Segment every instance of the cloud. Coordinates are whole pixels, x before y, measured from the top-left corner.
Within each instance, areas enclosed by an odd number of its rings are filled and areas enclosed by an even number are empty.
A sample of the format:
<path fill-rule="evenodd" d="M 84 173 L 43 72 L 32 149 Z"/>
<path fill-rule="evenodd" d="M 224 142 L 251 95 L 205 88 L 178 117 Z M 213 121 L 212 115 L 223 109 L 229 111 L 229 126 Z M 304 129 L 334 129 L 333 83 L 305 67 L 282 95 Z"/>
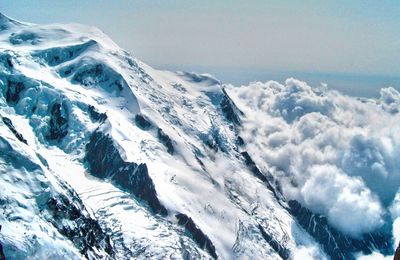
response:
<path fill-rule="evenodd" d="M 380 92 L 380 99 L 382 106 L 383 109 L 391 113 L 397 113 L 399 112 L 400 104 L 400 93 L 392 87 L 387 87 L 389 88 L 382 88 Z"/>
<path fill-rule="evenodd" d="M 391 256 L 383 256 L 382 254 L 375 252 L 371 253 L 373 254 L 367 255 L 361 255 L 356 259 L 361 260 L 391 260 L 394 258 Z"/>
<path fill-rule="evenodd" d="M 330 218 L 333 225 L 339 229 L 351 234 L 356 235 L 360 233 L 369 232 L 379 227 L 383 224 L 382 215 L 382 209 L 379 201 L 366 186 L 361 179 L 352 178 L 343 173 L 340 169 L 332 165 L 313 165 L 309 170 L 309 174 L 310 178 L 305 181 L 300 191 L 302 202 L 307 205 L 315 212 L 324 213 Z"/>
<path fill-rule="evenodd" d="M 326 255 L 321 252 L 321 251 L 318 247 L 314 246 L 309 246 L 311 247 L 300 247 L 294 250 L 293 254 L 291 257 L 292 260 L 296 260 L 313 259 L 328 259 Z"/>
<path fill-rule="evenodd" d="M 400 185 L 400 164 L 398 158 L 400 150 L 400 116 L 397 109 L 400 103 L 400 94 L 392 88 L 382 89 L 380 100 L 362 100 L 323 88 L 312 88 L 305 83 L 294 79 L 289 79 L 283 84 L 272 81 L 265 83 L 256 82 L 246 86 L 230 88 L 229 92 L 233 99 L 246 116 L 241 134 L 246 143 L 246 148 L 261 168 L 270 170 L 279 179 L 286 197 L 297 200 L 314 211 L 326 215 L 329 222 L 343 232 L 356 237 L 380 228 L 384 223 L 384 219 L 390 207 L 395 208 L 393 202 Z"/>

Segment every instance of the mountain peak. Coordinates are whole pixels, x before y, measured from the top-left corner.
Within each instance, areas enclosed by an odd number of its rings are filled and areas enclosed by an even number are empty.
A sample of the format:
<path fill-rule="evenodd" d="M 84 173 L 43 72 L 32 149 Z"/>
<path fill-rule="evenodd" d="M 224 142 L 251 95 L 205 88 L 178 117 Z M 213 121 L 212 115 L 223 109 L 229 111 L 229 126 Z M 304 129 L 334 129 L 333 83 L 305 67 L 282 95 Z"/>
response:
<path fill-rule="evenodd" d="M 175 259 L 242 259 L 286 259 L 298 254 L 307 259 L 352 259 L 361 252 L 378 252 L 385 255 L 393 254 L 391 227 L 384 222 L 391 209 L 383 209 L 379 198 L 396 195 L 400 180 L 397 175 L 385 178 L 391 171 L 400 172 L 400 167 L 385 163 L 394 161 L 400 148 L 393 132 L 399 130 L 399 116 L 382 110 L 381 104 L 373 100 L 363 103 L 356 99 L 326 90 L 320 92 L 303 82 L 291 79 L 282 84 L 277 82 L 253 83 L 248 86 L 225 85 L 209 74 L 157 70 L 133 58 L 97 28 L 76 24 L 42 25 L 16 21 L 0 13 L 0 169 L 0 200 L 12 214 L 0 214 L 0 258 L 27 258 L 96 259 L 163 258 L 166 254 Z M 393 90 L 385 92 L 388 108 L 398 104 L 389 101 L 400 95 Z M 355 176 L 347 176 L 347 170 L 354 171 Z M 367 130 L 361 136 L 360 125 Z"/>

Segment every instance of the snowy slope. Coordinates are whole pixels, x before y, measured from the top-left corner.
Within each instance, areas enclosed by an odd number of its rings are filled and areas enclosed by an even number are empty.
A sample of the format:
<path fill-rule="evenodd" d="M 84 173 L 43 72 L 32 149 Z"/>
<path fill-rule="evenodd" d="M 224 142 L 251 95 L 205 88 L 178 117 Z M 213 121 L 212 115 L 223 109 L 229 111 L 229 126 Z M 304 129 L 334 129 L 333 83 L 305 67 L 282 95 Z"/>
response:
<path fill-rule="evenodd" d="M 348 258 L 377 251 L 387 255 L 393 252 L 392 236 L 387 227 L 374 227 L 354 236 L 331 221 L 329 213 L 314 208 L 299 196 L 298 202 L 286 186 L 287 180 L 272 162 L 261 157 L 265 147 L 253 141 L 249 128 L 253 127 L 254 115 L 261 115 L 241 92 L 246 92 L 245 87 L 225 86 L 211 76 L 180 72 L 159 71 L 131 57 L 98 29 L 79 25 L 36 25 L 17 22 L 0 15 L 0 84 L 2 91 L 0 102 L 0 113 L 2 117 L 0 148 L 2 192 L 0 198 L 2 207 L 0 239 L 6 258 L 15 259 L 52 257 L 57 258 L 109 258 L 113 259 L 146 258 L 202 259 L 213 258 L 229 259 Z M 97 232 L 93 237 L 87 235 L 86 227 L 90 223 Z"/>

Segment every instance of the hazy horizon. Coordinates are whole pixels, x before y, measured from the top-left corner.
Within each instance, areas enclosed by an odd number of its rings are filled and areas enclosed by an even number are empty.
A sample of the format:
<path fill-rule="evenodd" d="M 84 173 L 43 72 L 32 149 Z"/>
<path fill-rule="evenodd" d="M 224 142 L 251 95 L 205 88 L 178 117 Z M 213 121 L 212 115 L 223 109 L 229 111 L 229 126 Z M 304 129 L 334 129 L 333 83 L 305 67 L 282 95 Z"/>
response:
<path fill-rule="evenodd" d="M 53 1 L 45 0 L 31 1 L 27 0 L 17 1 L 4 0 L 0 5 L 0 11 L 17 20 L 37 23 L 72 22 L 87 24 L 100 28 L 122 47 L 141 60 L 156 68 L 210 73 L 225 83 L 243 84 L 253 81 L 281 80 L 288 77 L 297 77 L 314 85 L 323 82 L 350 95 L 367 96 L 376 96 L 379 88 L 389 86 L 400 89 L 400 67 L 397 63 L 400 59 L 400 5 L 395 1 L 332 1 L 328 2 L 310 1 L 303 2 L 293 1 L 282 3 L 278 1 L 254 1 L 251 5 L 237 1 L 222 2 L 204 1 L 113 1 L 112 5 L 102 1 Z"/>

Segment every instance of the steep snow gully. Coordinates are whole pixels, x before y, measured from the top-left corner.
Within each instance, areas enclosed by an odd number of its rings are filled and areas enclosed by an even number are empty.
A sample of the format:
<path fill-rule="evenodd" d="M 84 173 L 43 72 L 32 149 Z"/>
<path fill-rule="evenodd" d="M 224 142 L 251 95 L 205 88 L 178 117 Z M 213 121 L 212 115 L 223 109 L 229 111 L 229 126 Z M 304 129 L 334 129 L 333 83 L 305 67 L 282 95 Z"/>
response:
<path fill-rule="evenodd" d="M 394 89 L 383 89 L 381 100 L 362 100 L 345 96 L 330 90 L 310 87 L 303 82 L 289 78 L 283 86 L 276 82 L 258 83 L 248 86 L 236 87 L 223 84 L 209 75 L 155 70 L 121 49 L 98 29 L 75 24 L 36 25 L 16 21 L 0 15 L 0 203 L 0 259 L 156 259 L 163 258 L 186 259 L 353 259 L 372 253 L 383 257 L 394 253 L 399 199 L 397 192 L 400 165 L 389 156 L 400 150 L 400 141 L 388 127 L 371 123 L 371 118 L 379 116 L 383 121 L 378 123 L 399 127 L 398 111 L 400 96 Z M 386 194 L 373 184 L 375 171 L 381 183 L 391 183 Z M 329 143 L 328 131 L 333 139 L 343 136 L 336 144 Z M 360 227 L 355 220 L 366 221 Z M 340 221 L 347 217 L 350 225 Z M 357 130 L 358 137 L 348 133 Z M 349 202 L 341 195 L 347 192 Z M 368 198 L 372 204 L 362 204 Z"/>

